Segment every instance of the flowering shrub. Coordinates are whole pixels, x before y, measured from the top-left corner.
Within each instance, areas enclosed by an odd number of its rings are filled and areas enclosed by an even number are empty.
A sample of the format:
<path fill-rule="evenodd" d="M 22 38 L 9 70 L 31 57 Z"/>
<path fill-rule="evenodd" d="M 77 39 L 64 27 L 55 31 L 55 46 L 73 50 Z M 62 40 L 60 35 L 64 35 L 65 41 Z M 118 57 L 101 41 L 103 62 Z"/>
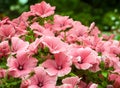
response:
<path fill-rule="evenodd" d="M 43 1 L 42 2 L 31 6 L 29 12 L 25 12 L 18 17 L 12 20 L 6 18 L 0 21 L 0 42 L 1 40 L 0 47 L 0 88 L 57 88 L 120 88 L 120 42 L 114 39 L 113 35 L 109 36 L 102 34 L 97 27 L 93 21 L 89 27 L 82 25 L 82 23 L 78 21 L 75 21 L 67 16 L 61 16 L 57 14 L 54 14 L 55 7 Z"/>

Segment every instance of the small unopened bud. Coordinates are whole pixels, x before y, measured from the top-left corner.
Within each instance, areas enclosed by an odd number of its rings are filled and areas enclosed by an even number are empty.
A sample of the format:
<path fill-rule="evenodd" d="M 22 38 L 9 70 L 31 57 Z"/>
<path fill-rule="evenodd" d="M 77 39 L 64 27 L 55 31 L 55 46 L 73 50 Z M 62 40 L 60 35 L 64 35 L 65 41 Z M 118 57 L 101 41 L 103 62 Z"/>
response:
<path fill-rule="evenodd" d="M 92 22 L 89 28 L 89 30 L 90 32 L 93 28 L 94 30 L 95 24 L 95 22 Z"/>
<path fill-rule="evenodd" d="M 107 88 L 114 88 L 113 85 L 107 85 Z"/>

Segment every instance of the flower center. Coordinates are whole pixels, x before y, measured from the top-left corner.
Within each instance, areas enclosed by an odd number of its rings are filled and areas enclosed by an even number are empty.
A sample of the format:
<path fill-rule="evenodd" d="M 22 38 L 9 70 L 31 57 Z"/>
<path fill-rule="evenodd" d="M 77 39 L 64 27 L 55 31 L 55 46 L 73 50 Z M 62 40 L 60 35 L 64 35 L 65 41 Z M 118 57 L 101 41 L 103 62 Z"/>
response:
<path fill-rule="evenodd" d="M 38 85 L 40 88 L 43 87 L 43 83 L 41 82 L 39 82 Z"/>
<path fill-rule="evenodd" d="M 57 69 L 60 70 L 62 69 L 62 66 L 58 66 Z"/>
<path fill-rule="evenodd" d="M 23 70 L 23 66 L 21 65 L 19 65 L 18 68 L 19 70 Z"/>
<path fill-rule="evenodd" d="M 76 58 L 78 63 L 81 64 L 82 62 L 81 57 L 79 56 Z"/>

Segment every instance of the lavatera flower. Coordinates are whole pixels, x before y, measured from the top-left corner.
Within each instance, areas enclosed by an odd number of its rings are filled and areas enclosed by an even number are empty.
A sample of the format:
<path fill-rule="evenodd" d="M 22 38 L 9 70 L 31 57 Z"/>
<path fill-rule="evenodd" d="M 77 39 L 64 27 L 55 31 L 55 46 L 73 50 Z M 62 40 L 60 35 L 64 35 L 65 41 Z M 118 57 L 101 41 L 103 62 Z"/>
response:
<path fill-rule="evenodd" d="M 55 75 L 59 76 L 59 77 L 67 75 L 69 73 L 70 73 L 71 69 L 70 65 L 71 67 L 71 62 L 70 58 L 68 58 L 65 54 L 60 52 L 61 53 L 58 53 L 54 55 L 55 59 L 56 60 L 49 59 L 44 62 L 43 62 L 42 66 L 45 68 L 46 68 L 47 73 L 52 76 Z"/>
<path fill-rule="evenodd" d="M 7 66 L 10 68 L 8 69 L 9 75 L 10 75 L 14 77 L 23 77 L 27 75 L 29 74 L 27 73 L 29 73 L 34 69 L 32 68 L 36 67 L 38 60 L 37 59 L 32 57 L 25 52 L 21 51 L 23 52 L 19 52 L 16 56 L 16 58 L 12 56 L 7 59 Z"/>
<path fill-rule="evenodd" d="M 50 4 L 45 3 L 47 2 L 41 1 L 43 2 L 30 6 L 31 13 L 32 11 L 34 14 L 43 18 L 54 14 L 55 7 L 51 7 Z"/>
<path fill-rule="evenodd" d="M 28 87 L 26 88 L 55 88 L 56 83 L 57 79 L 57 77 L 56 76 L 52 76 L 48 75 L 43 67 L 36 67 L 34 70 L 35 74 L 29 79 L 28 80 L 29 84 L 28 82 Z M 22 87 L 21 86 L 21 88 L 22 88 Z"/>

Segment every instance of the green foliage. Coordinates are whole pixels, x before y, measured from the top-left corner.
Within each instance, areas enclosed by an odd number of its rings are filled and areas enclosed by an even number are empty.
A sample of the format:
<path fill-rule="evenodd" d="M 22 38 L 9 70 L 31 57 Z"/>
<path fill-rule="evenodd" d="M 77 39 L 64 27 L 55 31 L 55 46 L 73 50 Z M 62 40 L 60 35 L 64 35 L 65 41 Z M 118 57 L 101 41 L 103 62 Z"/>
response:
<path fill-rule="evenodd" d="M 120 40 L 120 35 L 118 35 L 116 36 L 115 37 L 116 40 Z"/>
<path fill-rule="evenodd" d="M 90 83 L 92 81 L 94 83 L 98 84 L 98 88 L 106 88 L 106 86 L 110 84 L 110 81 L 108 79 L 109 71 L 113 71 L 113 68 L 111 67 L 106 68 L 105 64 L 102 60 L 100 64 L 100 69 L 102 69 L 96 72 L 94 72 L 87 70 L 83 70 L 79 69 L 81 70 L 76 69 L 73 65 L 72 68 L 73 68 L 71 72 L 73 72 L 67 75 L 68 76 L 73 76 L 80 75 L 78 76 L 83 78 L 80 80 L 87 82 L 85 83 Z"/>
<path fill-rule="evenodd" d="M 120 1 L 116 0 L 111 1 L 107 0 L 105 0 L 101 2 L 101 0 L 43 0 L 49 3 L 53 6 L 56 6 L 56 13 L 62 15 L 67 15 L 74 19 L 74 20 L 78 20 L 82 22 L 83 24 L 88 26 L 92 22 L 94 21 L 100 29 L 100 30 L 105 31 L 114 31 L 116 35 L 120 29 L 120 20 L 119 13 Z M 0 17 L 7 16 L 11 17 L 9 18 L 14 18 L 19 16 L 23 11 L 27 11 L 29 10 L 29 6 L 36 3 L 43 1 L 41 0 L 9 0 L 0 0 Z"/>
<path fill-rule="evenodd" d="M 6 77 L 4 78 L 0 78 L 1 82 L 0 84 L 0 88 L 19 88 L 21 83 L 21 79 L 17 78 L 9 77 L 6 73 Z"/>
<path fill-rule="evenodd" d="M 6 62 L 7 59 L 3 57 L 1 58 L 0 59 L 0 68 L 6 69 L 8 67 L 6 66 L 7 60 Z"/>
<path fill-rule="evenodd" d="M 29 28 L 26 29 L 29 31 L 27 35 L 25 36 L 25 40 L 29 42 L 34 41 L 35 40 L 33 30 L 32 30 Z"/>

